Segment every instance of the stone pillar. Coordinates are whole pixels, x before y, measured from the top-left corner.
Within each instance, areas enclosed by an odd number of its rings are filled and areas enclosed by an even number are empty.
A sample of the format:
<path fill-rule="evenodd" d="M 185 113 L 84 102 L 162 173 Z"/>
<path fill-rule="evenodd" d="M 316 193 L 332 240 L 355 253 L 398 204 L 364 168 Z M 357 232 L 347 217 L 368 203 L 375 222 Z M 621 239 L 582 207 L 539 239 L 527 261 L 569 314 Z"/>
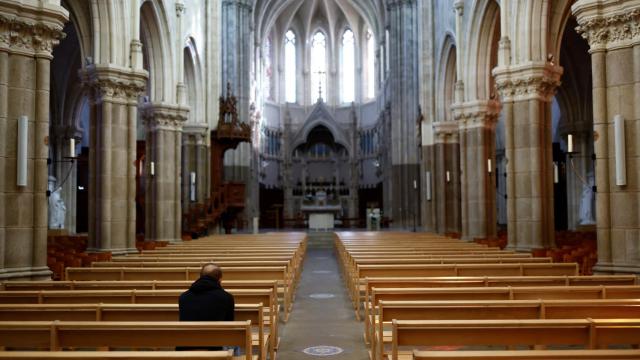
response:
<path fill-rule="evenodd" d="M 418 13 L 416 0 L 393 0 L 388 2 L 388 14 L 390 29 L 391 61 L 392 65 L 390 78 L 391 94 L 390 98 L 392 123 L 391 128 L 391 180 L 392 194 L 390 198 L 393 222 L 393 227 L 407 228 L 413 226 L 416 217 L 420 218 L 418 213 L 420 200 L 413 187 L 414 181 L 420 182 L 418 151 L 419 140 L 416 122 L 419 116 L 418 55 Z"/>
<path fill-rule="evenodd" d="M 480 101 L 454 105 L 453 110 L 455 119 L 459 122 L 460 140 L 461 186 L 461 212 L 462 238 L 467 239 L 482 238 L 495 236 L 497 231 L 496 206 L 496 190 L 495 127 L 500 108 L 499 102 L 491 101 Z M 489 161 L 492 165 L 489 170 Z"/>
<path fill-rule="evenodd" d="M 138 114 L 138 97 L 144 90 L 148 76 L 146 71 L 138 71 L 107 64 L 91 65 L 80 71 L 81 79 L 89 91 L 92 100 L 89 163 L 89 249 L 93 251 L 110 251 L 114 254 L 135 252 L 135 227 L 136 211 L 135 198 L 136 188 L 135 184 L 136 170 L 135 166 L 136 152 L 136 126 Z"/>
<path fill-rule="evenodd" d="M 188 116 L 188 109 L 177 105 L 157 104 L 149 104 L 144 110 L 144 119 L 147 130 L 146 155 L 146 164 L 154 163 L 154 175 L 147 177 L 147 187 L 145 202 L 145 239 L 151 240 L 177 242 L 181 240 L 182 201 L 181 196 L 181 175 L 182 127 Z"/>
<path fill-rule="evenodd" d="M 503 112 L 505 123 L 505 147 L 507 162 L 507 202 L 509 247 L 521 251 L 528 251 L 534 248 L 550 247 L 555 244 L 555 235 L 553 193 L 553 168 L 551 126 L 551 100 L 560 81 L 563 69 L 550 63 L 530 63 L 512 66 L 500 66 L 494 70 L 498 90 L 502 98 Z"/>
<path fill-rule="evenodd" d="M 434 123 L 435 143 L 432 148 L 434 161 L 433 166 L 434 171 L 432 175 L 432 200 L 435 204 L 435 215 L 436 231 L 440 233 L 457 232 L 461 232 L 460 199 L 460 159 L 459 134 L 458 123 L 453 121 L 442 122 Z"/>
<path fill-rule="evenodd" d="M 50 65 L 53 48 L 64 35 L 62 29 L 68 18 L 68 12 L 53 1 L 47 2 L 25 0 L 21 1 L 0 1 L 0 280 L 11 279 L 45 279 L 51 277 L 47 264 L 47 227 L 48 223 L 46 194 L 48 177 L 47 160 L 49 147 Z M 18 123 L 21 116 L 28 116 L 27 185 L 17 186 L 17 149 Z"/>
<path fill-rule="evenodd" d="M 640 273 L 640 212 L 638 207 L 640 196 L 640 151 L 637 146 L 640 142 L 640 1 L 636 0 L 607 1 L 599 0 L 579 0 L 572 6 L 572 10 L 577 19 L 579 26 L 578 30 L 588 41 L 592 58 L 594 143 L 596 158 L 596 213 L 598 244 L 598 261 L 595 271 L 607 273 L 618 273 L 625 272 Z M 618 114 L 624 119 L 626 146 L 626 185 L 618 185 L 616 177 L 616 165 L 614 127 L 614 118 Z"/>
<path fill-rule="evenodd" d="M 251 34 L 253 0 L 222 0 L 222 83 L 223 87 L 231 84 L 231 90 L 238 100 L 238 114 L 240 121 L 250 123 L 251 67 L 251 60 L 253 56 Z M 240 143 L 236 149 L 227 150 L 224 157 L 224 172 L 226 181 L 234 181 L 246 183 L 245 191 L 246 196 L 244 217 L 248 220 L 257 215 L 260 208 L 256 206 L 259 196 L 255 191 L 257 187 L 258 177 L 253 170 L 253 152 L 252 145 L 248 143 Z"/>
<path fill-rule="evenodd" d="M 209 156 L 209 151 L 206 142 L 209 127 L 205 124 L 186 124 L 183 126 L 182 147 L 182 203 L 183 211 L 185 213 L 191 200 L 191 181 L 190 177 L 192 172 L 196 172 L 196 202 L 203 203 L 208 196 L 207 189 L 208 174 L 207 165 L 207 160 Z"/>

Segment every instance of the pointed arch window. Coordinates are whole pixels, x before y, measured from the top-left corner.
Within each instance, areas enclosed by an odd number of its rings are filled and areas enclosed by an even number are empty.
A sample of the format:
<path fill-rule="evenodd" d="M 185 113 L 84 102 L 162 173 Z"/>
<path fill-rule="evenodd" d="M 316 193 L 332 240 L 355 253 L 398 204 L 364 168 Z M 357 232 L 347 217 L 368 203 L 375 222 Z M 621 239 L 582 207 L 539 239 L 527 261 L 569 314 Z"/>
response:
<path fill-rule="evenodd" d="M 285 98 L 286 102 L 294 103 L 297 102 L 297 98 L 296 94 L 297 90 L 296 85 L 296 61 L 297 63 L 296 55 L 296 37 L 293 31 L 289 30 L 285 35 L 284 53 L 285 57 Z"/>
<path fill-rule="evenodd" d="M 321 98 L 325 98 L 325 94 L 327 93 L 327 70 L 326 47 L 326 35 L 320 31 L 317 31 L 312 38 L 311 47 L 311 99 Z"/>
<path fill-rule="evenodd" d="M 366 89 L 366 97 L 370 99 L 375 97 L 375 37 L 370 29 L 366 33 L 366 48 L 367 46 L 366 61 L 367 80 Z"/>
<path fill-rule="evenodd" d="M 355 40 L 353 31 L 349 29 L 344 31 L 342 38 L 341 66 L 342 78 L 342 98 L 343 102 L 348 103 L 355 101 Z"/>
<path fill-rule="evenodd" d="M 272 54 L 272 41 L 270 35 L 266 40 L 263 49 L 263 57 L 264 65 L 263 67 L 264 71 L 263 86 L 264 98 L 271 100 L 273 100 L 272 83 L 273 79 Z"/>

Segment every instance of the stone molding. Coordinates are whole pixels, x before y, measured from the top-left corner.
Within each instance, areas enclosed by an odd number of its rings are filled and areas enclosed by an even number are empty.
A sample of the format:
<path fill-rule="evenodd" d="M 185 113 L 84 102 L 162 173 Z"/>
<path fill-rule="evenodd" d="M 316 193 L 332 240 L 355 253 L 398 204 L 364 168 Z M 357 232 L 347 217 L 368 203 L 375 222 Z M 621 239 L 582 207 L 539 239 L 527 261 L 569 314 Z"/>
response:
<path fill-rule="evenodd" d="M 149 103 L 144 107 L 142 112 L 143 120 L 148 130 L 152 132 L 160 130 L 175 131 L 182 131 L 183 124 L 187 121 L 188 117 L 189 109 L 178 105 L 160 103 L 160 104 Z"/>
<path fill-rule="evenodd" d="M 579 25 L 576 29 L 587 41 L 591 47 L 591 51 L 601 51 L 607 49 L 611 49 L 629 47 L 640 43 L 640 1 L 636 0 L 628 1 L 624 1 L 583 0 L 575 3 L 572 7 L 572 12 L 576 17 Z"/>
<path fill-rule="evenodd" d="M 105 101 L 126 103 L 132 105 L 138 103 L 138 97 L 145 91 L 148 74 L 145 70 L 133 70 L 110 65 L 98 65 L 92 64 L 79 71 L 79 74 L 84 86 L 92 90 L 91 94 L 95 103 L 99 104 Z"/>
<path fill-rule="evenodd" d="M 459 122 L 459 129 L 462 130 L 479 128 L 494 129 L 497 123 L 501 108 L 501 106 L 499 102 L 495 100 L 488 100 L 486 101 L 480 101 L 468 102 L 460 104 L 454 104 L 452 108 L 454 119 Z"/>
<path fill-rule="evenodd" d="M 561 83 L 560 79 L 563 73 L 563 68 L 550 62 L 532 62 L 523 65 L 513 66 L 499 67 L 493 70 L 496 82 L 496 87 L 501 97 L 503 102 L 523 101 L 535 99 L 547 102 L 551 101 Z"/>
<path fill-rule="evenodd" d="M 68 12 L 61 6 L 27 0 L 5 0 L 0 3 L 0 50 L 28 56 L 34 56 L 52 59 L 53 48 L 65 37 L 63 30 L 64 23 L 68 20 Z"/>
<path fill-rule="evenodd" d="M 440 122 L 434 122 L 433 125 L 435 140 L 435 144 L 442 143 L 457 143 L 458 141 L 459 123 L 455 121 L 444 121 Z"/>

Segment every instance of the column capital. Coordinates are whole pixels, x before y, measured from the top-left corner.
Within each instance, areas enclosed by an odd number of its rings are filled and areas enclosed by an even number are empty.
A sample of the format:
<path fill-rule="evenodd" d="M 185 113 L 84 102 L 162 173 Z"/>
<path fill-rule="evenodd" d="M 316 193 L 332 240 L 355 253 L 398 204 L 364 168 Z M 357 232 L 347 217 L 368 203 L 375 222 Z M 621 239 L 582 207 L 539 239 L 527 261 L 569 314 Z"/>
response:
<path fill-rule="evenodd" d="M 591 47 L 591 51 L 602 51 L 607 49 L 611 49 L 629 47 L 640 43 L 640 0 L 617 1 L 597 0 L 579 0 L 572 7 L 572 12 L 575 16 L 579 25 L 576 29 L 587 41 Z"/>
<path fill-rule="evenodd" d="M 100 103 L 104 101 L 114 101 L 137 104 L 138 98 L 145 90 L 148 76 L 148 72 L 144 70 L 133 70 L 129 68 L 124 68 L 108 64 L 92 64 L 79 71 L 79 75 L 84 86 L 92 90 L 93 99 L 96 103 Z"/>
<path fill-rule="evenodd" d="M 443 121 L 441 122 L 434 122 L 433 126 L 435 138 L 435 143 L 458 143 L 458 136 L 459 126 L 458 122 L 454 121 Z"/>
<path fill-rule="evenodd" d="M 188 108 L 173 104 L 155 103 L 147 103 L 143 108 L 142 114 L 144 122 L 150 132 L 159 130 L 178 131 L 182 131 L 182 127 L 188 118 Z"/>
<path fill-rule="evenodd" d="M 454 104 L 452 108 L 454 119 L 458 121 L 460 130 L 478 128 L 494 129 L 501 109 L 501 104 L 496 100 L 485 100 L 481 101 L 466 102 L 459 104 Z"/>
<path fill-rule="evenodd" d="M 560 79 L 563 73 L 563 68 L 550 62 L 530 62 L 524 64 L 499 67 L 493 70 L 493 74 L 495 77 L 497 90 L 501 97 L 503 102 L 510 101 L 522 101 L 534 99 L 550 102 L 561 83 Z"/>
<path fill-rule="evenodd" d="M 454 9 L 455 9 L 458 16 L 462 17 L 464 14 L 464 0 L 456 0 L 454 4 Z"/>
<path fill-rule="evenodd" d="M 32 4 L 32 1 L 21 1 L 13 0 L 0 2 L 0 51 L 6 51 L 14 53 L 51 59 L 53 49 L 65 36 L 63 27 L 69 16 L 68 12 L 62 6 L 45 3 Z"/>
<path fill-rule="evenodd" d="M 206 136 L 209 132 L 209 128 L 208 124 L 204 123 L 185 123 L 183 126 L 183 131 L 185 134 L 194 135 Z"/>
<path fill-rule="evenodd" d="M 184 3 L 177 1 L 176 1 L 175 5 L 176 15 L 178 18 L 182 17 L 182 15 L 186 13 L 186 8 Z"/>

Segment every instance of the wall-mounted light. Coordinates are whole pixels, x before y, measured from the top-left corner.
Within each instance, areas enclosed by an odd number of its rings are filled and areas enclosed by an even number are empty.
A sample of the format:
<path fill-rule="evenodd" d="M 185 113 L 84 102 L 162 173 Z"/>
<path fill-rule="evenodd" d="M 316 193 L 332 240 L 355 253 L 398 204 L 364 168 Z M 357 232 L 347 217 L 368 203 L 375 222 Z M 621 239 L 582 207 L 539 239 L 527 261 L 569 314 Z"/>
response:
<path fill-rule="evenodd" d="M 492 174 L 493 171 L 492 160 L 490 157 L 488 160 L 487 158 L 487 170 L 489 174 Z"/>
<path fill-rule="evenodd" d="M 190 175 L 190 201 L 195 202 L 196 200 L 196 174 L 195 172 L 191 172 Z"/>
<path fill-rule="evenodd" d="M 426 183 L 426 197 L 427 201 L 431 201 L 432 199 L 431 180 L 431 173 L 430 171 L 426 171 L 426 179 L 425 177 Z"/>
<path fill-rule="evenodd" d="M 626 145 L 625 138 L 625 127 L 624 118 L 620 115 L 615 115 L 614 120 L 614 142 L 615 154 L 616 176 L 616 186 L 627 186 L 626 171 L 626 154 L 625 150 Z"/>
<path fill-rule="evenodd" d="M 27 176 L 28 146 L 28 131 L 29 125 L 27 116 L 21 116 L 18 120 L 17 157 L 16 155 L 17 167 L 16 182 L 17 186 L 22 187 L 27 186 Z"/>
<path fill-rule="evenodd" d="M 446 171 L 446 181 L 448 184 L 451 180 L 450 171 Z"/>
<path fill-rule="evenodd" d="M 413 180 L 413 186 L 414 190 L 418 188 L 417 185 L 417 181 L 415 180 Z"/>
<path fill-rule="evenodd" d="M 69 148 L 70 146 L 69 153 L 69 157 L 71 158 L 75 158 L 76 156 L 76 149 L 75 140 L 74 138 L 70 138 L 69 141 Z"/>
<path fill-rule="evenodd" d="M 150 176 L 155 176 L 155 162 L 151 161 L 150 164 Z"/>
<path fill-rule="evenodd" d="M 572 134 L 568 134 L 567 139 L 567 152 L 570 154 L 574 153 L 574 149 L 573 136 Z"/>
<path fill-rule="evenodd" d="M 554 184 L 558 184 L 559 182 L 559 169 L 558 164 L 559 163 L 555 162 L 553 164 L 553 174 Z"/>

